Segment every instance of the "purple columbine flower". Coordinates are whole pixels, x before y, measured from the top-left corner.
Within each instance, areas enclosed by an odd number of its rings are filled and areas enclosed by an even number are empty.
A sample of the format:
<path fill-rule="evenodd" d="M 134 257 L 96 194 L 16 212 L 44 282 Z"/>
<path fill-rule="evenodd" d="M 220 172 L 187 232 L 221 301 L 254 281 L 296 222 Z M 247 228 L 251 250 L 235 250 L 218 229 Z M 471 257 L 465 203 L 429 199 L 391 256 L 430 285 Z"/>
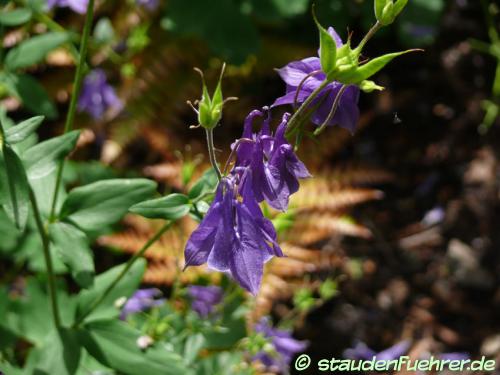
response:
<path fill-rule="evenodd" d="M 353 348 L 346 349 L 343 354 L 345 358 L 357 360 L 367 360 L 372 359 L 375 355 L 377 358 L 377 360 L 391 360 L 399 358 L 407 352 L 411 345 L 411 342 L 407 340 L 404 340 L 378 353 L 368 347 L 365 343 L 361 342 L 357 342 Z"/>
<path fill-rule="evenodd" d="M 220 287 L 214 286 L 199 286 L 193 285 L 188 288 L 188 293 L 193 300 L 191 305 L 193 310 L 201 317 L 206 317 L 210 315 L 213 311 L 215 306 L 219 304 L 222 300 L 223 296 L 223 291 Z"/>
<path fill-rule="evenodd" d="M 166 300 L 162 298 L 159 298 L 162 294 L 160 290 L 155 288 L 151 288 L 147 289 L 140 289 L 135 292 L 126 302 L 123 307 L 120 318 L 125 319 L 128 315 L 139 312 L 144 311 L 156 306 L 162 305 Z"/>
<path fill-rule="evenodd" d="M 94 69 L 85 77 L 78 104 L 79 111 L 84 111 L 90 114 L 95 120 L 102 118 L 102 117 L 108 108 L 122 108 L 122 103 L 117 96 L 113 87 L 107 83 L 107 79 L 103 70 L 99 69 Z"/>
<path fill-rule="evenodd" d="M 49 10 L 56 6 L 59 7 L 68 7 L 72 9 L 74 11 L 80 14 L 85 14 L 87 9 L 88 1 L 89 0 L 47 0 L 47 6 Z"/>
<path fill-rule="evenodd" d="M 299 61 L 295 61 L 278 70 L 280 76 L 286 84 L 286 94 L 275 101 L 272 106 L 278 106 L 288 104 L 294 104 L 295 97 L 300 84 L 303 83 L 300 91 L 297 97 L 297 103 L 301 103 L 305 101 L 318 86 L 326 79 L 326 75 L 322 71 L 319 57 L 310 57 Z M 338 125 L 352 132 L 354 132 L 359 116 L 358 100 L 360 91 L 358 87 L 354 85 L 349 85 L 340 99 L 339 105 L 334 116 L 328 125 Z M 311 117 L 311 121 L 317 125 L 321 125 L 327 118 L 333 106 L 335 100 L 343 84 L 334 81 L 326 86 L 312 103 L 311 107 L 318 106 Z M 341 39 L 332 27 L 327 30 L 332 35 L 337 45 L 339 49 L 343 44 Z M 304 81 L 308 74 L 312 75 Z"/>
<path fill-rule="evenodd" d="M 242 181 L 242 188 L 250 184 L 256 199 L 260 202 L 265 200 L 272 207 L 278 210 L 286 211 L 288 207 L 289 197 L 299 189 L 299 183 L 298 179 L 310 177 L 308 170 L 295 154 L 293 148 L 285 138 L 285 133 L 290 115 L 286 113 L 273 136 L 270 130 L 270 118 L 268 109 L 264 107 L 263 111 L 254 110 L 246 117 L 242 138 L 252 140 L 252 142 L 243 142 L 238 145 L 236 167 L 248 168 L 249 172 Z M 258 133 L 253 133 L 252 127 L 254 118 L 266 116 Z"/>
<path fill-rule="evenodd" d="M 263 265 L 273 256 L 284 256 L 276 240 L 276 232 L 271 222 L 264 217 L 252 191 L 250 182 L 243 190 L 238 189 L 238 174 L 228 177 L 224 177 L 220 182 L 213 202 L 207 213 L 197 229 L 193 232 L 187 243 L 185 250 L 185 259 L 186 267 L 199 265 L 207 263 L 209 268 L 222 272 L 229 272 L 240 285 L 255 295 L 259 289 L 263 273 Z M 246 172 L 247 178 L 251 179 L 251 175 Z"/>
<path fill-rule="evenodd" d="M 150 11 L 152 11 L 156 10 L 159 4 L 159 0 L 136 0 L 136 4 L 140 6 L 142 6 Z"/>
<path fill-rule="evenodd" d="M 255 331 L 262 334 L 267 338 L 271 339 L 271 342 L 278 356 L 273 356 L 263 351 L 258 353 L 253 359 L 258 360 L 269 369 L 275 371 L 286 372 L 292 359 L 296 354 L 304 351 L 307 347 L 307 342 L 294 339 L 289 331 L 276 329 L 271 327 L 268 320 L 264 318 L 260 322 L 255 325 Z"/>

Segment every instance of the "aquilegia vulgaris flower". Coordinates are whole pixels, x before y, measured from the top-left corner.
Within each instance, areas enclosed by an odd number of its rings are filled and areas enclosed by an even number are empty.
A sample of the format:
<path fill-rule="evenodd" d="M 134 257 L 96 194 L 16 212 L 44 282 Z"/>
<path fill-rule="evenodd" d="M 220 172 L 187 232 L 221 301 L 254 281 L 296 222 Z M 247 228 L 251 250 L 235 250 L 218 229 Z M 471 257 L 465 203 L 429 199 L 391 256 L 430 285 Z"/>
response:
<path fill-rule="evenodd" d="M 153 307 L 161 305 L 165 302 L 165 299 L 161 298 L 162 294 L 160 290 L 155 288 L 148 289 L 139 289 L 127 300 L 122 309 L 121 315 L 121 319 L 125 319 L 129 314 L 131 314 L 147 310 Z"/>
<path fill-rule="evenodd" d="M 286 84 L 286 94 L 278 99 L 273 103 L 273 107 L 288 104 L 293 104 L 297 96 L 297 104 L 303 103 L 312 93 L 326 78 L 325 73 L 321 71 L 321 66 L 319 57 L 310 57 L 299 61 L 295 61 L 278 70 L 280 76 Z M 349 85 L 341 97 L 336 113 L 327 125 L 338 125 L 349 130 L 349 131 L 354 132 L 359 116 L 358 100 L 360 91 L 358 87 L 354 85 Z M 311 108 L 317 107 L 311 116 L 311 120 L 314 124 L 319 125 L 323 124 L 327 118 L 334 104 L 335 100 L 343 84 L 334 81 L 328 84 L 314 100 L 311 104 Z M 339 49 L 343 44 L 341 39 L 331 26 L 328 31 L 334 39 Z M 297 93 L 301 84 L 300 91 Z M 309 75 L 308 79 L 304 79 Z"/>
<path fill-rule="evenodd" d="M 275 371 L 286 372 L 291 361 L 296 354 L 304 351 L 307 347 L 307 342 L 294 339 L 290 332 L 273 328 L 269 325 L 268 319 L 263 318 L 255 327 L 255 331 L 262 334 L 267 338 L 271 339 L 271 342 L 277 355 L 272 355 L 263 351 L 259 352 L 253 359 L 259 361 L 271 371 Z"/>
<path fill-rule="evenodd" d="M 106 76 L 103 70 L 99 69 L 94 69 L 85 77 L 81 93 L 79 98 L 78 107 L 80 111 L 84 111 L 91 115 L 96 120 L 101 118 L 108 108 L 122 108 L 122 103 L 117 96 L 113 87 L 108 84 Z"/>
<path fill-rule="evenodd" d="M 80 14 L 85 14 L 86 12 L 87 7 L 88 3 L 88 0 L 47 0 L 47 5 L 48 9 L 51 9 L 56 6 L 59 7 L 68 7 L 72 9 L 74 11 Z"/>
<path fill-rule="evenodd" d="M 253 142 L 240 142 L 238 146 L 236 168 L 247 167 L 250 172 L 244 177 L 240 190 L 248 184 L 252 184 L 253 193 L 258 202 L 265 201 L 272 207 L 278 210 L 287 211 L 289 197 L 299 189 L 298 179 L 310 177 L 308 170 L 295 154 L 293 148 L 285 138 L 285 132 L 290 115 L 286 112 L 273 137 L 270 130 L 270 118 L 268 109 L 264 107 L 263 111 L 254 110 L 246 117 L 242 139 Z M 256 117 L 265 117 L 259 133 L 253 133 L 252 129 L 253 121 Z"/>
<path fill-rule="evenodd" d="M 214 286 L 201 286 L 193 285 L 188 288 L 188 293 L 192 299 L 192 303 L 191 307 L 196 313 L 202 317 L 206 317 L 212 313 L 216 305 L 217 305 L 222 301 L 223 295 L 223 291 L 220 287 Z"/>
<path fill-rule="evenodd" d="M 243 190 L 238 189 L 239 175 L 224 177 L 219 183 L 214 201 L 199 226 L 192 234 L 187 243 L 185 251 L 185 261 L 186 267 L 199 265 L 207 263 L 210 268 L 223 272 L 229 272 L 234 279 L 244 288 L 254 294 L 258 293 L 263 273 L 263 266 L 273 255 L 283 256 L 282 252 L 276 241 L 276 232 L 271 222 L 264 217 L 251 189 L 251 184 L 247 184 Z M 251 174 L 245 173 L 243 177 L 251 179 Z"/>

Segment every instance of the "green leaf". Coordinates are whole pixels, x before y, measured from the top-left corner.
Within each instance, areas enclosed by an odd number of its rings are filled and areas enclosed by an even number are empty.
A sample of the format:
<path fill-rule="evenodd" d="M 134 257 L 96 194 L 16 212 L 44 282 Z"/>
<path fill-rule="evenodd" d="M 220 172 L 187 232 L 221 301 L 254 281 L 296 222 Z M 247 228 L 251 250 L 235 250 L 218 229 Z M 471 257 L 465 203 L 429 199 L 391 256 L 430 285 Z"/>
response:
<path fill-rule="evenodd" d="M 190 209 L 190 205 L 189 198 L 182 194 L 172 194 L 161 198 L 150 200 L 132 206 L 129 210 L 130 212 L 152 219 L 176 220 L 188 214 Z"/>
<path fill-rule="evenodd" d="M 166 345 L 161 343 L 157 343 L 152 347 L 142 351 L 137 344 L 137 341 L 141 335 L 141 332 L 136 330 L 129 325 L 120 321 L 115 320 L 110 321 L 95 322 L 85 326 L 86 332 L 81 335 L 81 340 L 86 350 L 101 363 L 122 373 L 128 375 L 138 375 L 142 374 L 153 375 L 169 375 L 190 374 L 191 372 L 184 366 L 182 357 L 168 349 Z"/>
<path fill-rule="evenodd" d="M 21 161 L 17 155 L 8 145 L 4 144 L 3 148 L 0 152 L 0 184 L 6 190 L 8 190 L 8 199 L 4 200 L 3 205 L 5 211 L 8 217 L 15 223 L 16 227 L 22 231 L 25 227 L 28 219 L 30 199 L 29 198 L 29 186 L 25 170 Z"/>
<path fill-rule="evenodd" d="M 207 194 L 214 192 L 218 182 L 217 177 L 215 170 L 212 168 L 205 172 L 202 176 L 193 186 L 188 193 L 189 198 L 192 200 L 196 200 Z"/>
<path fill-rule="evenodd" d="M 234 346 L 236 343 L 247 335 L 245 316 L 248 311 L 245 305 L 245 300 L 242 294 L 237 295 L 229 301 L 225 301 L 219 306 L 223 309 L 220 324 L 220 329 L 205 333 L 206 343 L 205 347 L 208 349 L 220 350 Z"/>
<path fill-rule="evenodd" d="M 81 351 L 81 347 L 78 338 L 78 332 L 70 329 L 62 328 L 57 330 L 52 330 L 46 338 L 45 342 L 41 348 L 37 350 L 36 357 L 36 368 L 34 374 L 39 375 L 74 375 L 79 365 Z"/>
<path fill-rule="evenodd" d="M 49 230 L 50 237 L 55 247 L 58 254 L 71 271 L 72 275 L 75 280 L 81 287 L 86 288 L 90 287 L 93 283 L 95 271 L 92 253 L 86 235 L 73 225 L 62 222 L 58 222 L 50 225 Z"/>
<path fill-rule="evenodd" d="M 146 261 L 143 259 L 138 259 L 115 286 L 109 294 L 95 310 L 85 318 L 84 322 L 89 322 L 99 320 L 116 318 L 120 315 L 120 310 L 116 303 L 120 299 L 126 299 L 132 295 L 139 286 L 146 267 Z M 97 276 L 94 281 L 94 286 L 90 289 L 81 291 L 77 297 L 77 318 L 81 317 L 89 307 L 111 284 L 116 278 L 120 274 L 124 271 L 126 265 L 124 264 L 115 267 Z"/>
<path fill-rule="evenodd" d="M 196 333 L 198 334 L 193 334 L 189 336 L 186 340 L 184 347 L 183 360 L 184 358 L 185 363 L 189 365 L 195 361 L 200 351 L 204 347 L 206 340 L 205 342 L 205 337 L 200 333 Z"/>
<path fill-rule="evenodd" d="M 40 62 L 45 58 L 48 53 L 69 40 L 69 35 L 65 32 L 48 32 L 48 33 L 30 38 L 10 50 L 5 57 L 5 67 L 10 70 L 25 68 Z"/>
<path fill-rule="evenodd" d="M 21 25 L 27 22 L 31 19 L 32 13 L 30 9 L 24 8 L 18 8 L 13 10 L 0 13 L 0 24 L 6 26 L 16 26 Z"/>
<path fill-rule="evenodd" d="M 23 369 L 17 368 L 8 363 L 2 362 L 0 362 L 0 372 L 1 370 L 4 374 L 15 375 L 24 375 L 25 373 L 25 371 Z M 0 361 L 2 361 L 1 358 Z"/>
<path fill-rule="evenodd" d="M 26 285 L 23 291 L 23 295 L 16 298 L 11 301 L 10 313 L 7 319 L 7 323 L 10 329 L 18 335 L 36 346 L 43 346 L 47 336 L 51 332 L 55 330 L 48 294 L 46 291 L 46 281 L 42 276 L 40 279 L 30 278 L 26 278 Z M 57 296 L 60 315 L 63 326 L 70 326 L 73 322 L 76 304 L 74 299 L 70 299 L 65 291 L 58 285 L 57 292 Z"/>
<path fill-rule="evenodd" d="M 44 119 L 44 116 L 36 116 L 24 121 L 13 127 L 9 129 L 5 133 L 6 139 L 9 144 L 14 144 L 19 143 L 25 140 L 36 131 L 36 129 L 40 126 Z"/>
<path fill-rule="evenodd" d="M 417 49 L 413 49 L 405 51 L 387 54 L 373 59 L 365 64 L 360 66 L 353 71 L 343 72 L 345 73 L 339 72 L 335 77 L 341 82 L 345 84 L 359 84 L 363 81 L 369 78 L 375 74 L 382 69 L 386 65 L 395 58 L 404 54 L 412 52 L 421 51 Z"/>
<path fill-rule="evenodd" d="M 156 182 L 145 179 L 111 179 L 96 182 L 85 186 L 73 189 L 68 195 L 61 210 L 61 217 L 71 221 L 83 230 L 88 231 L 98 230 L 107 225 L 113 224 L 120 220 L 127 212 L 131 206 L 145 200 L 152 196 L 156 189 Z"/>
<path fill-rule="evenodd" d="M 23 157 L 24 164 L 26 168 L 29 179 L 36 179 L 44 177 L 56 170 L 59 162 L 65 157 L 75 148 L 80 132 L 79 130 L 75 130 L 58 137 L 52 138 L 36 145 L 26 151 Z"/>
<path fill-rule="evenodd" d="M 317 19 L 313 9 L 313 17 L 316 24 L 318 28 L 320 35 L 320 61 L 322 70 L 328 77 L 335 69 L 336 63 L 336 59 L 337 47 L 335 41 L 325 28 L 321 25 Z"/>
<path fill-rule="evenodd" d="M 50 119 L 56 118 L 58 114 L 55 106 L 43 86 L 30 76 L 25 74 L 18 74 L 8 73 L 2 74 L 0 71 L 0 79 L 5 85 L 8 92 L 22 101 L 23 105 L 33 113 L 43 115 Z"/>

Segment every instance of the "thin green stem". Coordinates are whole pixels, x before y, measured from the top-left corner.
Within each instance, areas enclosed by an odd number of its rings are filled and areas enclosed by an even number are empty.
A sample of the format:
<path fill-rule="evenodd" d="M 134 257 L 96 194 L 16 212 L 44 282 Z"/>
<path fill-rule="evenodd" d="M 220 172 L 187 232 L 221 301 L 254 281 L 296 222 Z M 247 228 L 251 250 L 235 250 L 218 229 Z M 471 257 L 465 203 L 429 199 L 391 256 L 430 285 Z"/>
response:
<path fill-rule="evenodd" d="M 89 315 L 101 304 L 116 286 L 120 281 L 127 273 L 135 262 L 144 255 L 145 252 L 174 224 L 174 221 L 170 221 L 165 224 L 157 233 L 146 242 L 144 246 L 129 259 L 126 264 L 124 269 L 122 271 L 104 291 L 90 306 L 76 321 L 74 324 L 74 327 L 78 327 L 85 319 Z"/>
<path fill-rule="evenodd" d="M 73 92 L 70 103 L 64 129 L 64 133 L 66 133 L 73 129 L 73 125 L 77 106 L 78 99 L 83 78 L 89 37 L 92 25 L 93 19 L 94 0 L 89 0 L 87 7 L 87 12 L 79 52 L 79 59 L 76 70 L 74 79 Z M 56 182 L 53 195 L 50 215 L 49 216 L 49 221 L 54 221 L 57 202 L 65 161 L 64 158 L 60 163 L 58 168 Z"/>
<path fill-rule="evenodd" d="M 219 181 L 221 180 L 222 176 L 221 172 L 217 163 L 213 138 L 213 129 L 204 129 L 206 130 L 206 134 L 207 146 L 209 154 L 210 162 L 216 173 Z"/>
<path fill-rule="evenodd" d="M 335 98 L 332 108 L 324 122 L 320 125 L 320 127 L 315 130 L 314 135 L 316 136 L 322 133 L 328 124 L 334 117 L 336 113 L 340 103 L 340 100 L 348 86 L 347 85 L 343 85 L 340 89 L 336 97 Z"/>
<path fill-rule="evenodd" d="M 320 84 L 302 104 L 299 108 L 290 119 L 288 123 L 287 129 L 285 135 L 287 137 L 294 133 L 296 126 L 300 124 L 302 119 L 301 118 L 304 113 L 313 101 L 320 93 L 330 82 L 327 79 Z"/>
<path fill-rule="evenodd" d="M 55 276 L 53 268 L 52 260 L 50 252 L 50 244 L 45 227 L 44 226 L 35 196 L 33 192 L 30 187 L 29 195 L 33 210 L 37 228 L 41 238 L 48 279 L 48 286 L 49 298 L 51 302 L 53 317 L 55 325 L 58 329 L 61 325 L 59 313 L 57 298 L 55 282 Z"/>
<path fill-rule="evenodd" d="M 382 25 L 378 20 L 370 29 L 356 48 L 355 50 L 359 52 L 357 53 L 361 53 L 362 50 L 366 44 L 375 34 L 381 27 L 382 29 Z"/>

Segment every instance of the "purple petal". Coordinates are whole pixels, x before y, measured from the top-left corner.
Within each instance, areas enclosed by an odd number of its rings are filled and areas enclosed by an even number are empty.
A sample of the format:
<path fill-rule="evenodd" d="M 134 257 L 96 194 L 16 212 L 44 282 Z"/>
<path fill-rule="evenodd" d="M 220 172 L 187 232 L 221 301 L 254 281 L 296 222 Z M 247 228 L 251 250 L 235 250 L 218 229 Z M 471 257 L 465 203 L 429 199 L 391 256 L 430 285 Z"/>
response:
<path fill-rule="evenodd" d="M 407 340 L 400 342 L 393 346 L 377 354 L 377 360 L 384 360 L 384 361 L 396 359 L 400 357 L 406 353 L 410 347 L 411 346 L 411 342 Z"/>

